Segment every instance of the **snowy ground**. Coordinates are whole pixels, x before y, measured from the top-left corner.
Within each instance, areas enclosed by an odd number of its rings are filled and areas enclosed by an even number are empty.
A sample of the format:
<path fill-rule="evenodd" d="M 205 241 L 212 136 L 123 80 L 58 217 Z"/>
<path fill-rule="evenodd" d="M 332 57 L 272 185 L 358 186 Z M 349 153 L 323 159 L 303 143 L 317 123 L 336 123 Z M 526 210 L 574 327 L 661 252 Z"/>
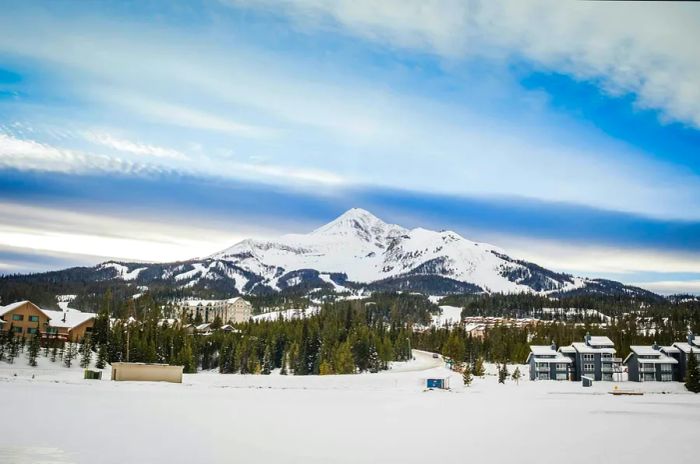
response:
<path fill-rule="evenodd" d="M 609 462 L 621 463 L 682 462 L 696 455 L 694 441 L 700 417 L 700 396 L 685 393 L 680 383 L 620 384 L 621 388 L 645 391 L 645 396 L 614 397 L 607 394 L 614 384 L 601 382 L 588 389 L 571 382 L 522 382 L 499 385 L 493 375 L 475 381 L 471 388 L 462 388 L 458 377 L 441 367 L 431 355 L 417 352 L 415 361 L 397 364 L 393 371 L 377 374 L 317 377 L 226 375 L 207 373 L 186 376 L 183 384 L 95 381 L 82 380 L 81 368 L 67 369 L 41 358 L 39 368 L 30 368 L 22 357 L 14 365 L 0 364 L 0 394 L 4 419 L 0 436 L 0 463 L 222 463 L 243 462 L 266 463 L 359 463 L 490 462 L 499 463 L 560 462 L 570 463 Z M 427 376 L 451 376 L 452 391 L 423 391 L 423 381 Z"/>

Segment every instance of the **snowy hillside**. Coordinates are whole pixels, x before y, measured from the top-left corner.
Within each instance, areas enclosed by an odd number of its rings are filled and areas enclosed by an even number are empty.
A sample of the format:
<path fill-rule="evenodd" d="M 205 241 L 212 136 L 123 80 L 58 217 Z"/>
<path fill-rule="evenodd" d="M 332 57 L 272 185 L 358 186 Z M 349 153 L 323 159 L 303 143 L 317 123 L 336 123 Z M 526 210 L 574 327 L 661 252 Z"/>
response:
<path fill-rule="evenodd" d="M 580 292 L 617 295 L 654 295 L 641 289 L 606 280 L 581 278 L 551 271 L 529 262 L 511 257 L 503 250 L 492 245 L 471 241 L 452 231 L 436 231 L 419 228 L 409 230 L 398 225 L 388 224 L 365 210 L 352 208 L 333 221 L 307 234 L 289 234 L 270 241 L 247 239 L 208 257 L 181 262 L 152 264 L 109 261 L 93 268 L 74 268 L 51 274 L 51 281 L 65 282 L 68 290 L 71 282 L 81 282 L 114 280 L 133 286 L 135 293 L 143 288 L 180 289 L 213 294 L 259 294 L 291 290 L 302 293 L 321 288 L 338 293 L 352 293 L 378 291 L 415 291 L 433 295 L 457 293 L 506 293 L 535 292 L 544 294 Z M 26 278 L 40 280 L 42 275 L 34 275 Z M 56 274 L 65 274 L 56 280 Z"/>
<path fill-rule="evenodd" d="M 491 245 L 470 241 L 451 231 L 438 232 L 420 228 L 409 230 L 397 225 L 388 224 L 363 209 L 351 209 L 333 221 L 307 234 L 285 235 L 274 241 L 245 240 L 209 257 L 212 263 L 225 262 L 262 278 L 258 284 L 278 290 L 297 285 L 307 279 L 319 279 L 340 286 L 347 281 L 359 284 L 368 284 L 418 276 L 433 276 L 473 285 L 477 291 L 497 292 L 550 291 L 571 290 L 585 286 L 585 280 L 551 272 L 509 258 L 503 251 Z"/>

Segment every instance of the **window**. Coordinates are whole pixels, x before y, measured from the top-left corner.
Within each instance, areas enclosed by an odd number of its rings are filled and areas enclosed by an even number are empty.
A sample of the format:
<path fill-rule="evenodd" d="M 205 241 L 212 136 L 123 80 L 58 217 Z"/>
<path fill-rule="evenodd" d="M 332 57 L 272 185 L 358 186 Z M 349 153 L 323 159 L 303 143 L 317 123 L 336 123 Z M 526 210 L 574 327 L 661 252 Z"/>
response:
<path fill-rule="evenodd" d="M 13 333 L 17 334 L 21 334 L 23 329 L 20 327 L 13 327 Z"/>
<path fill-rule="evenodd" d="M 583 361 L 593 361 L 594 359 L 594 354 L 584 354 L 583 357 Z"/>
<path fill-rule="evenodd" d="M 56 334 L 58 333 L 58 329 L 55 327 L 48 327 L 47 329 L 47 333 L 50 334 Z"/>
<path fill-rule="evenodd" d="M 36 328 L 28 328 L 27 331 L 28 334 L 37 334 L 38 332 Z"/>
<path fill-rule="evenodd" d="M 39 317 L 37 316 L 29 316 L 29 321 L 32 322 L 39 322 Z"/>
<path fill-rule="evenodd" d="M 547 373 L 540 372 L 538 375 L 538 379 L 541 380 L 548 380 L 549 378 L 549 374 Z"/>
<path fill-rule="evenodd" d="M 18 314 L 13 314 L 12 319 L 14 321 L 23 321 L 24 319 L 24 315 Z"/>
<path fill-rule="evenodd" d="M 567 365 L 563 363 L 560 363 L 556 364 L 556 369 L 559 370 L 565 370 L 567 369 Z"/>
<path fill-rule="evenodd" d="M 568 378 L 567 374 L 565 373 L 557 373 L 556 376 L 556 380 L 567 380 Z"/>
<path fill-rule="evenodd" d="M 668 373 L 662 373 L 661 377 L 661 381 L 667 382 L 668 381 L 673 381 L 672 374 Z"/>
<path fill-rule="evenodd" d="M 672 370 L 672 366 L 669 364 L 661 364 L 661 372 L 671 372 Z"/>
<path fill-rule="evenodd" d="M 603 360 L 609 359 L 607 360 L 612 359 L 612 354 L 608 353 L 604 353 L 600 355 Z"/>
<path fill-rule="evenodd" d="M 613 375 L 611 374 L 603 374 L 602 376 L 602 380 L 605 381 L 613 381 Z"/>
<path fill-rule="evenodd" d="M 594 364 L 590 363 L 588 363 L 583 365 L 583 370 L 586 371 L 590 371 L 590 372 L 594 371 Z"/>

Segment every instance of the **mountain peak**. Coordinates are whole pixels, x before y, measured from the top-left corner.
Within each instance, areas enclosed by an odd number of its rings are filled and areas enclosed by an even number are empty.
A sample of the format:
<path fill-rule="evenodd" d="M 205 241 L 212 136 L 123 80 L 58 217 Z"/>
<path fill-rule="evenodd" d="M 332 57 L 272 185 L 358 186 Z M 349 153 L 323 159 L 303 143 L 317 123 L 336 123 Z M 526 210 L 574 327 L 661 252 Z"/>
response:
<path fill-rule="evenodd" d="M 327 224 L 313 231 L 311 234 L 315 236 L 324 235 L 355 235 L 359 236 L 366 241 L 372 241 L 375 239 L 382 241 L 391 236 L 406 232 L 406 230 L 396 225 L 391 225 L 386 223 L 368 211 L 360 208 L 351 208 L 335 219 Z"/>

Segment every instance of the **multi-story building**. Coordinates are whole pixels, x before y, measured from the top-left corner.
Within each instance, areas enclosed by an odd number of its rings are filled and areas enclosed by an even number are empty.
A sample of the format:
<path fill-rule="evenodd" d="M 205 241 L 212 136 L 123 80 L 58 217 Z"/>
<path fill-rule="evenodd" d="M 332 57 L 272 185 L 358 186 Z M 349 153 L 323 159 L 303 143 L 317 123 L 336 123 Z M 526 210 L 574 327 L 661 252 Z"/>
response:
<path fill-rule="evenodd" d="M 527 360 L 530 370 L 530 380 L 568 380 L 573 372 L 572 368 L 573 360 L 557 351 L 556 345 L 553 342 L 552 345 L 530 345 L 531 352 L 528 356 Z"/>
<path fill-rule="evenodd" d="M 236 323 L 246 322 L 252 317 L 252 305 L 247 301 L 240 297 L 237 297 L 224 300 L 185 300 L 174 303 L 174 308 L 183 315 L 188 315 L 193 319 L 200 315 L 202 321 L 206 323 L 212 323 L 218 316 L 224 324 L 229 322 Z"/>
<path fill-rule="evenodd" d="M 680 380 L 678 372 L 678 360 L 668 355 L 664 352 L 664 348 L 668 351 L 674 347 L 661 347 L 655 343 L 653 346 L 630 346 L 631 352 L 623 362 L 628 367 L 628 380 L 637 382 L 660 381 L 669 381 Z"/>
<path fill-rule="evenodd" d="M 43 337 L 74 341 L 81 341 L 92 329 L 96 315 L 92 313 L 87 313 L 72 309 L 66 309 L 66 311 L 58 311 L 42 309 L 30 301 L 20 301 L 0 308 L 0 318 L 3 322 L 0 326 L 0 330 L 10 330 L 17 336 L 30 336 L 38 334 Z"/>
<path fill-rule="evenodd" d="M 606 336 L 592 336 L 587 333 L 583 342 L 577 342 L 573 343 L 569 346 L 560 348 L 559 352 L 572 360 L 573 364 L 572 380 L 579 381 L 584 377 L 598 381 L 614 381 L 614 373 L 621 373 L 621 359 L 615 357 L 616 351 L 614 347 L 614 343 Z"/>
<path fill-rule="evenodd" d="M 685 381 L 688 359 L 692 353 L 700 363 L 700 336 L 689 333 L 685 342 L 677 342 L 669 347 L 662 347 L 661 351 L 668 356 L 678 361 L 677 367 L 676 378 L 679 381 Z"/>

